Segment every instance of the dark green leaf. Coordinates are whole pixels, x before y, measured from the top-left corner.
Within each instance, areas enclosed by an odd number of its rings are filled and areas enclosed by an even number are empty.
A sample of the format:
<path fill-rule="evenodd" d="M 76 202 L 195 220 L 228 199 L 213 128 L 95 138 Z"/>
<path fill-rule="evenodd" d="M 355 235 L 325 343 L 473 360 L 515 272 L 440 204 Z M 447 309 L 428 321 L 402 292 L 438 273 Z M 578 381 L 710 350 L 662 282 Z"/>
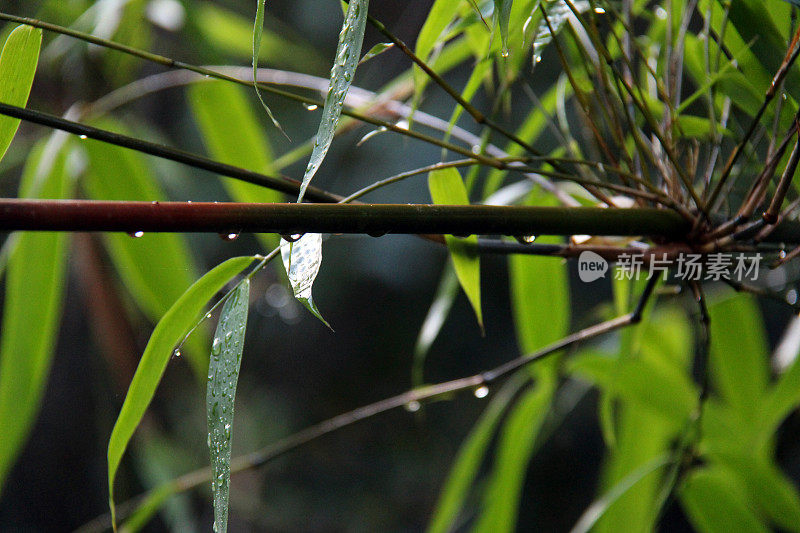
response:
<path fill-rule="evenodd" d="M 253 78 L 253 83 L 256 94 L 262 106 L 265 110 L 275 127 L 283 133 L 283 129 L 263 99 L 258 84 L 258 59 L 260 50 L 263 31 L 264 15 L 264 8 L 266 0 L 256 0 L 257 4 L 257 10 L 254 23 L 253 34 L 252 62 Z"/>

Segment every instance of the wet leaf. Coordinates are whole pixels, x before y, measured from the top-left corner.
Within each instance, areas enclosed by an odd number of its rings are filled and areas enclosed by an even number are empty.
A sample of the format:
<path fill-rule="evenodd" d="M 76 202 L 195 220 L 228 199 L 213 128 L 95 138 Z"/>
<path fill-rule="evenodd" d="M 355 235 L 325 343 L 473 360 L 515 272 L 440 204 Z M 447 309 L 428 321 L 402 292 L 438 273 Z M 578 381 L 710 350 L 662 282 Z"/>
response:
<path fill-rule="evenodd" d="M 387 42 L 383 43 L 379 43 L 372 47 L 363 57 L 359 62 L 359 66 L 360 65 L 369 60 L 393 47 L 395 43 Z"/>
<path fill-rule="evenodd" d="M 249 280 L 245 279 L 226 301 L 222 310 L 211 348 L 206 401 L 207 411 L 208 437 L 212 469 L 212 489 L 214 501 L 214 532 L 223 533 L 227 530 L 227 522 L 229 502 L 231 447 L 235 396 L 241 362 L 249 304 Z"/>
<path fill-rule="evenodd" d="M 152 399 L 175 346 L 194 325 L 210 299 L 230 281 L 253 261 L 253 257 L 246 256 L 232 258 L 219 265 L 207 273 L 192 285 L 173 305 L 156 326 L 149 340 L 133 378 L 110 438 L 108 449 L 108 470 L 109 504 L 112 515 L 112 521 L 115 521 L 114 490 L 114 481 L 121 459 L 134 432 Z"/>
<path fill-rule="evenodd" d="M 319 168 L 327 153 L 334 136 L 346 95 L 351 84 L 361 53 L 369 2 L 365 0 L 351 0 L 349 4 L 340 36 L 335 59 L 331 72 L 328 92 L 325 101 L 322 116 L 308 165 L 305 171 L 297 201 L 301 203 L 307 187 Z"/>
<path fill-rule="evenodd" d="M 22 107 L 26 105 L 33 81 L 37 65 L 42 37 L 42 30 L 27 26 L 19 26 L 11 32 L 4 45 L 0 58 L 0 102 Z M 20 120 L 0 115 L 0 160 L 4 156 L 19 126 Z"/>
<path fill-rule="evenodd" d="M 330 326 L 321 315 L 313 301 L 312 294 L 312 286 L 321 266 L 322 256 L 322 234 L 310 233 L 304 235 L 294 242 L 289 242 L 284 239 L 281 240 L 281 257 L 295 297 L 315 316 L 330 328 Z"/>
<path fill-rule="evenodd" d="M 501 36 L 502 46 L 502 55 L 507 57 L 508 53 L 509 21 L 513 0 L 494 0 L 494 4 L 495 16 L 497 20 Z"/>

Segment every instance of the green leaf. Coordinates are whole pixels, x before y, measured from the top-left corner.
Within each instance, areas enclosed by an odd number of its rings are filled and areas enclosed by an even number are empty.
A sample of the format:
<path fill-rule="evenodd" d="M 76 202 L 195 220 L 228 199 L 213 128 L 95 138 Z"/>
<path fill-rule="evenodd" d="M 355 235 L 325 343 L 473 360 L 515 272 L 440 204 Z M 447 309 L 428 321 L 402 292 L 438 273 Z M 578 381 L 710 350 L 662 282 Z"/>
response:
<path fill-rule="evenodd" d="M 0 58 L 0 101 L 9 104 L 25 108 L 28 99 L 37 66 L 42 36 L 42 30 L 29 26 L 18 26 L 9 36 L 4 45 Z M 4 156 L 19 126 L 20 120 L 0 115 L 0 160 Z"/>
<path fill-rule="evenodd" d="M 197 269 L 185 237 L 175 233 L 149 233 L 135 239 L 123 233 L 104 233 L 103 239 L 113 264 L 133 299 L 150 321 L 156 323 L 197 277 Z M 86 140 L 80 144 L 86 151 L 89 163 L 83 186 L 90 198 L 99 200 L 138 201 L 162 201 L 167 198 L 156 181 L 147 159 L 139 153 L 92 140 Z M 199 376 L 205 376 L 207 367 L 206 338 L 208 334 L 204 332 L 189 339 L 185 352 L 189 361 Z M 103 121 L 102 126 L 108 129 L 121 130 L 120 125 L 109 121 Z"/>
<path fill-rule="evenodd" d="M 283 129 L 263 99 L 258 84 L 258 60 L 263 31 L 264 15 L 264 8 L 266 0 L 256 0 L 257 4 L 257 10 L 254 23 L 253 34 L 252 62 L 253 78 L 253 83 L 256 94 L 262 106 L 266 111 L 274 126 L 285 135 Z"/>
<path fill-rule="evenodd" d="M 227 529 L 229 498 L 231 447 L 235 397 L 244 342 L 249 303 L 249 279 L 244 279 L 237 289 L 229 296 L 222 310 L 211 348 L 211 358 L 209 367 L 206 403 L 208 430 L 208 442 L 213 470 L 212 489 L 214 500 L 214 532 L 225 533 Z"/>
<path fill-rule="evenodd" d="M 497 533 L 515 531 L 519 504 L 528 464 L 535 448 L 539 431 L 548 411 L 552 396 L 557 386 L 557 378 L 552 375 L 541 377 L 537 382 L 536 386 L 525 394 L 514 407 L 503 427 L 500 436 L 492 474 L 485 491 L 480 517 L 474 530 L 479 533 Z"/>
<path fill-rule="evenodd" d="M 588 533 L 611 506 L 641 481 L 657 470 L 669 464 L 671 458 L 669 454 L 662 454 L 651 461 L 636 469 L 606 492 L 603 496 L 591 504 L 581 516 L 579 520 L 569 533 Z"/>
<path fill-rule="evenodd" d="M 736 294 L 709 306 L 711 339 L 710 368 L 712 381 L 720 395 L 745 418 L 754 423 L 758 420 L 758 406 L 767 389 L 769 375 L 767 345 L 762 318 L 753 298 L 745 294 Z"/>
<path fill-rule="evenodd" d="M 359 62 L 359 66 L 360 65 L 367 61 L 388 50 L 394 46 L 394 43 L 390 42 L 385 42 L 383 43 L 379 43 L 373 46 L 363 57 Z"/>
<path fill-rule="evenodd" d="M 494 0 L 494 10 L 501 36 L 502 44 L 502 56 L 508 56 L 509 20 L 513 3 L 513 0 Z"/>
<path fill-rule="evenodd" d="M 242 88 L 225 82 L 213 81 L 193 85 L 189 90 L 189 98 L 190 106 L 209 152 L 214 159 L 229 164 L 268 174 L 273 172 L 272 163 L 272 153 L 269 143 L 260 126 Z M 230 179 L 222 179 L 223 184 L 233 200 L 240 202 L 271 203 L 283 201 L 283 195 L 278 192 L 252 184 Z M 259 238 L 266 247 L 272 249 L 278 244 L 276 236 L 272 234 L 259 234 Z M 238 228 L 230 228 L 235 232 Z"/>
<path fill-rule="evenodd" d="M 569 332 L 570 312 L 570 297 L 568 277 L 566 266 L 561 259 L 540 257 L 522 254 L 516 254 L 509 258 L 510 292 L 517 340 L 522 353 L 530 353 L 565 336 Z M 526 205 L 553 205 L 553 200 L 534 191 L 526 201 Z M 539 239 L 540 242 L 557 242 L 555 239 Z"/>
<path fill-rule="evenodd" d="M 478 238 L 474 235 L 461 239 L 447 234 L 445 237 L 458 279 L 474 310 L 480 327 L 483 329 L 480 289 L 480 259 L 476 252 Z M 447 205 L 468 205 L 469 201 L 464 183 L 457 169 L 450 167 L 429 172 L 428 183 L 433 203 Z"/>
<path fill-rule="evenodd" d="M 253 50 L 253 21 L 211 2 L 194 3 L 189 12 L 195 25 L 206 41 L 210 49 L 234 56 L 237 59 L 248 59 L 252 62 Z M 280 32 L 270 30 L 269 13 L 264 13 L 265 23 L 263 27 L 258 57 L 261 62 L 267 62 L 272 66 L 303 72 L 318 72 L 323 68 L 324 63 L 317 50 L 303 42 L 283 36 Z"/>
<path fill-rule="evenodd" d="M 496 428 L 510 403 L 527 380 L 517 373 L 492 400 L 461 446 L 439 497 L 428 531 L 432 533 L 445 533 L 453 530 L 470 489 L 473 485 Z"/>
<path fill-rule="evenodd" d="M 369 0 L 350 0 L 348 8 L 340 35 L 335 59 L 331 72 L 328 92 L 325 101 L 322 115 L 311 156 L 304 174 L 298 198 L 298 203 L 302 201 L 307 187 L 319 168 L 327 153 L 334 136 L 344 102 L 360 57 L 368 11 Z"/>
<path fill-rule="evenodd" d="M 37 414 L 49 371 L 58 333 L 65 283 L 69 237 L 68 233 L 22 232 L 8 261 L 2 328 L 0 335 L 0 425 L 3 429 L 0 441 L 0 488 L 26 440 Z M 59 137 L 53 136 L 47 148 L 37 147 L 30 156 L 24 172 L 19 196 L 57 199 L 68 197 L 69 181 L 65 172 L 66 149 L 58 143 Z"/>
<path fill-rule="evenodd" d="M 232 258 L 214 268 L 193 284 L 173 305 L 156 326 L 152 334 L 132 380 L 110 438 L 108 448 L 108 470 L 109 504 L 115 524 L 114 490 L 114 481 L 121 459 L 134 432 L 154 395 L 157 386 L 176 345 L 194 325 L 210 299 L 232 279 L 249 265 L 255 258 L 247 256 Z"/>
<path fill-rule="evenodd" d="M 282 239 L 280 247 L 282 260 L 294 295 L 312 314 L 330 328 L 328 322 L 324 319 L 314 303 L 312 296 L 312 286 L 321 266 L 322 256 L 322 234 L 308 233 L 292 243 Z"/>
<path fill-rule="evenodd" d="M 452 0 L 436 0 L 428 12 L 425 22 L 418 35 L 415 47 L 415 54 L 421 59 L 426 62 L 430 59 L 431 53 L 444 39 L 444 31 L 453 20 L 457 14 L 460 2 Z M 413 68 L 413 74 L 415 86 L 415 102 L 419 98 L 427 82 L 427 78 L 423 71 L 415 64 Z"/>
<path fill-rule="evenodd" d="M 713 467 L 692 471 L 687 475 L 679 491 L 682 504 L 693 526 L 701 533 L 726 533 L 731 531 L 746 532 L 762 532 L 767 533 L 768 529 L 750 507 L 744 490 L 735 477 L 718 468 Z"/>

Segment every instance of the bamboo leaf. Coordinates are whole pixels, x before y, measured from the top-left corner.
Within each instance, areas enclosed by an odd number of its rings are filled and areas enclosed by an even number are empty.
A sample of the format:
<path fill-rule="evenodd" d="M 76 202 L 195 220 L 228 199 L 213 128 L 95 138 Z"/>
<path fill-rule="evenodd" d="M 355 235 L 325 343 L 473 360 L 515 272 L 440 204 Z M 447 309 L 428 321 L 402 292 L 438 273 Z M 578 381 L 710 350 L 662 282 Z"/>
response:
<path fill-rule="evenodd" d="M 710 368 L 712 381 L 721 396 L 745 418 L 755 423 L 759 420 L 758 407 L 766 392 L 769 379 L 767 344 L 761 314 L 752 298 L 747 295 L 735 295 L 709 307 L 711 322 L 710 330 L 712 339 L 710 357 Z"/>
<path fill-rule="evenodd" d="M 445 533 L 453 530 L 470 489 L 473 485 L 496 428 L 511 401 L 516 395 L 526 380 L 518 374 L 504 386 L 492 400 L 461 446 L 439 497 L 428 531 L 432 533 Z"/>
<path fill-rule="evenodd" d="M 112 515 L 112 520 L 115 524 L 114 482 L 121 459 L 134 432 L 152 399 L 175 346 L 195 323 L 209 300 L 233 278 L 243 270 L 253 261 L 253 257 L 246 256 L 232 258 L 215 267 L 192 285 L 173 305 L 155 327 L 129 387 L 127 394 L 111 435 L 108 447 L 108 470 L 109 504 Z"/>
<path fill-rule="evenodd" d="M 513 3 L 513 0 L 494 0 L 494 7 L 495 15 L 501 35 L 502 47 L 501 55 L 508 56 L 509 20 Z"/>
<path fill-rule="evenodd" d="M 123 233 L 104 233 L 103 240 L 118 274 L 135 302 L 150 321 L 156 323 L 197 277 L 197 270 L 184 235 L 172 233 L 133 234 L 134 238 Z M 85 178 L 82 182 L 84 189 L 92 199 L 128 201 L 162 201 L 167 198 L 157 183 L 146 158 L 133 151 L 108 145 L 97 141 L 86 140 L 80 144 L 87 152 L 89 164 Z M 188 360 L 199 377 L 205 377 L 207 366 L 207 332 L 203 332 L 189 338 L 185 352 Z M 104 121 L 102 126 L 106 128 L 121 129 L 119 124 Z"/>
<path fill-rule="evenodd" d="M 351 0 L 348 9 L 340 35 L 335 59 L 331 72 L 328 92 L 325 101 L 322 116 L 308 165 L 305 171 L 297 201 L 301 203 L 307 187 L 319 168 L 327 153 L 334 136 L 346 95 L 351 84 L 361 53 L 369 2 L 368 0 Z"/>
<path fill-rule="evenodd" d="M 369 60 L 386 51 L 390 49 L 394 46 L 394 43 L 388 42 L 380 43 L 373 46 L 363 57 L 358 64 L 360 65 Z"/>
<path fill-rule="evenodd" d="M 19 26 L 11 32 L 4 45 L 0 58 L 0 101 L 21 107 L 26 105 L 33 81 L 37 65 L 42 37 L 42 30 L 27 26 Z M 4 156 L 19 126 L 20 120 L 0 115 L 0 160 Z"/>
<path fill-rule="evenodd" d="M 525 394 L 517 403 L 510 414 L 501 432 L 493 471 L 484 495 L 481 514 L 474 531 L 481 533 L 496 533 L 515 531 L 519 504 L 528 464 L 536 446 L 537 436 L 547 413 L 550 402 L 557 385 L 557 379 L 552 375 L 546 375 L 537 381 L 536 386 Z"/>
<path fill-rule="evenodd" d="M 443 40 L 445 30 L 457 14 L 460 2 L 452 0 L 436 0 L 429 11 L 424 24 L 418 35 L 415 47 L 415 54 L 424 61 L 429 61 L 432 52 Z M 415 102 L 418 100 L 427 82 L 427 78 L 421 68 L 414 64 L 413 75 L 415 86 Z"/>
<path fill-rule="evenodd" d="M 0 487 L 26 441 L 37 414 L 49 371 L 57 337 L 65 282 L 69 237 L 67 233 L 27 232 L 21 233 L 8 262 L 2 328 L 0 335 L 0 425 L 3 429 L 0 441 Z M 68 181 L 65 169 L 66 149 L 59 144 L 54 151 L 37 147 L 29 158 L 23 176 L 20 191 L 20 197 L 64 198 L 68 196 Z M 64 140 L 63 136 L 53 138 Z"/>
<path fill-rule="evenodd" d="M 249 280 L 245 279 L 225 302 L 214 337 L 211 350 L 206 401 L 209 445 L 213 471 L 212 488 L 214 499 L 214 532 L 225 533 L 227 529 L 229 498 L 231 447 L 235 397 L 243 349 L 249 303 Z"/>
<path fill-rule="evenodd" d="M 267 138 L 262 132 L 254 113 L 241 88 L 228 83 L 213 81 L 194 85 L 189 90 L 189 100 L 191 108 L 209 152 L 214 159 L 229 164 L 264 173 L 272 173 L 272 152 Z M 241 202 L 270 203 L 282 201 L 283 195 L 278 192 L 252 184 L 230 179 L 221 180 L 233 200 Z M 272 250 L 278 243 L 274 234 L 259 234 L 260 241 L 268 248 Z M 234 233 L 238 228 L 230 228 Z"/>
<path fill-rule="evenodd" d="M 282 260 L 295 296 L 312 314 L 330 328 L 328 322 L 324 319 L 313 301 L 312 294 L 312 286 L 321 266 L 322 256 L 322 234 L 309 233 L 302 236 L 297 241 L 289 242 L 282 238 L 280 247 Z"/>
<path fill-rule="evenodd" d="M 463 239 L 457 238 L 447 234 L 445 237 L 458 279 L 474 310 L 479 325 L 483 330 L 480 289 L 480 259 L 476 252 L 478 236 L 473 235 Z M 448 205 L 468 205 L 469 201 L 464 183 L 457 169 L 451 167 L 447 168 L 431 171 L 428 179 L 429 189 L 434 203 Z"/>
<path fill-rule="evenodd" d="M 551 32 L 559 33 L 562 28 L 572 15 L 572 10 L 565 0 L 558 0 L 555 4 L 547 8 L 547 18 L 542 17 L 534 37 L 532 46 L 533 52 L 533 61 L 534 65 L 541 60 L 541 56 L 545 47 L 550 44 L 554 36 Z M 579 12 L 587 11 L 590 7 L 590 2 L 583 0 L 572 1 L 572 7 Z"/>
<path fill-rule="evenodd" d="M 570 318 L 569 286 L 566 266 L 558 259 L 516 254 L 509 259 L 510 290 L 517 340 L 522 353 L 529 353 L 561 338 L 568 333 Z M 527 200 L 525 205 L 552 205 L 553 200 L 534 191 Z M 540 242 L 558 242 L 550 239 L 539 239 Z"/>
<path fill-rule="evenodd" d="M 258 60 L 263 31 L 265 2 L 267 0 L 256 0 L 257 4 L 257 10 L 254 23 L 253 34 L 252 64 L 253 76 L 253 83 L 256 94 L 262 106 L 265 110 L 275 127 L 285 135 L 286 135 L 283 129 L 273 114 L 271 110 L 266 104 L 262 96 L 259 88 L 257 79 L 258 69 Z"/>
<path fill-rule="evenodd" d="M 753 532 L 768 532 L 767 528 L 749 506 L 744 490 L 735 478 L 721 469 L 712 467 L 694 471 L 688 474 L 680 489 L 681 502 L 693 526 L 702 533 L 721 533 L 730 531 Z"/>

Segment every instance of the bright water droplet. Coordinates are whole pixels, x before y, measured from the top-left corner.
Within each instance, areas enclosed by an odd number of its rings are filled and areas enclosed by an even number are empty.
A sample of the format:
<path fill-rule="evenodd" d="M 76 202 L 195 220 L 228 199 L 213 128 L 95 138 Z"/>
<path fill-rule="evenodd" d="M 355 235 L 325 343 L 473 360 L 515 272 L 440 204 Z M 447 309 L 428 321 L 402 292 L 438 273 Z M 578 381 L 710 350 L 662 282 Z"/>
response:
<path fill-rule="evenodd" d="M 481 386 L 477 388 L 476 388 L 473 393 L 475 397 L 481 399 L 486 397 L 489 393 L 490 392 L 488 387 L 486 386 Z"/>
<path fill-rule="evenodd" d="M 404 408 L 409 412 L 416 412 L 420 410 L 421 406 L 420 402 L 416 401 L 411 401 L 406 404 L 405 404 Z"/>
<path fill-rule="evenodd" d="M 133 238 L 141 238 L 144 234 L 144 232 L 140 230 L 141 231 L 137 231 L 129 233 L 128 235 Z"/>
<path fill-rule="evenodd" d="M 217 356 L 221 353 L 221 342 L 219 338 L 215 337 L 212 344 L 212 350 L 211 348 L 212 355 Z"/>
<path fill-rule="evenodd" d="M 781 260 L 786 258 L 787 254 L 785 250 L 780 250 L 778 256 Z"/>
<path fill-rule="evenodd" d="M 207 444 L 209 448 L 210 449 L 212 445 L 211 442 L 211 437 L 210 432 L 207 436 Z"/>
<path fill-rule="evenodd" d="M 319 106 L 316 104 L 303 103 L 304 108 L 309 111 L 314 111 L 318 109 Z"/>
<path fill-rule="evenodd" d="M 231 435 L 231 425 L 229 424 L 225 424 L 224 429 L 224 434 L 226 439 L 230 439 Z"/>
<path fill-rule="evenodd" d="M 595 13 L 600 14 L 605 14 L 605 9 L 601 7 L 595 7 L 594 10 Z"/>
<path fill-rule="evenodd" d="M 209 319 L 213 316 L 212 315 L 210 312 L 206 314 L 206 318 Z"/>
<path fill-rule="evenodd" d="M 541 55 L 539 54 L 537 54 L 533 56 L 533 63 L 536 64 L 540 63 L 542 59 Z"/>
<path fill-rule="evenodd" d="M 78 137 L 82 140 L 86 140 L 88 138 L 87 135 L 81 135 Z"/>
<path fill-rule="evenodd" d="M 231 232 L 229 233 L 220 233 L 219 236 L 222 240 L 227 241 L 232 241 L 236 240 L 239 236 L 239 232 Z"/>
<path fill-rule="evenodd" d="M 503 48 L 501 51 L 501 55 L 504 59 L 505 58 L 509 57 L 509 51 L 507 48 Z"/>
<path fill-rule="evenodd" d="M 225 336 L 225 339 L 226 343 L 229 342 L 232 337 L 233 333 L 232 331 L 228 331 Z"/>
<path fill-rule="evenodd" d="M 798 293 L 795 289 L 791 289 L 786 293 L 785 298 L 786 302 L 790 305 L 795 305 L 798 301 Z"/>
<path fill-rule="evenodd" d="M 173 357 L 178 358 L 180 358 L 182 354 L 179 348 L 176 348 L 173 352 Z"/>

